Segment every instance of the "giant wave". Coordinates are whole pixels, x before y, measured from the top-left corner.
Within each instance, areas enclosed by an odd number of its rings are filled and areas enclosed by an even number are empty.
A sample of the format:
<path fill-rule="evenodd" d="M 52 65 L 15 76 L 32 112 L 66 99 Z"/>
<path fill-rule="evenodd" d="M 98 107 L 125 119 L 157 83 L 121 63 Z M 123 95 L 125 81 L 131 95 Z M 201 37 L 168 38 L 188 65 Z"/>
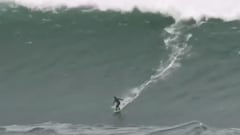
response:
<path fill-rule="evenodd" d="M 33 14 L 35 13 L 39 13 L 40 12 L 35 12 L 35 10 L 46 11 L 50 11 L 48 10 L 54 11 L 57 9 L 70 9 L 74 8 L 85 7 L 102 11 L 106 11 L 110 10 L 124 12 L 130 12 L 136 8 L 142 12 L 145 12 L 160 13 L 168 16 L 172 16 L 177 22 L 174 24 L 166 26 L 164 30 L 160 31 L 158 31 L 158 34 L 167 35 L 163 38 L 164 42 L 159 44 L 164 46 L 169 53 L 167 59 L 157 59 L 160 63 L 155 71 L 146 78 L 141 79 L 142 82 L 138 83 L 137 86 L 132 89 L 128 89 L 128 91 L 120 91 L 126 94 L 126 99 L 127 99 L 124 105 L 126 105 L 130 103 L 134 100 L 140 95 L 143 90 L 146 90 L 149 85 L 154 83 L 160 79 L 165 78 L 172 70 L 181 65 L 183 57 L 187 54 L 189 48 L 193 45 L 189 42 L 190 38 L 197 41 L 197 38 L 201 38 L 199 35 L 195 37 L 196 33 L 191 33 L 193 32 L 187 30 L 192 26 L 181 22 L 182 20 L 189 19 L 194 19 L 197 21 L 202 20 L 200 19 L 217 18 L 222 19 L 226 21 L 237 20 L 239 19 L 239 11 L 238 4 L 239 6 L 238 1 L 234 1 L 232 0 L 228 1 L 224 1 L 220 0 L 218 1 L 214 0 L 210 2 L 208 1 L 195 1 L 193 2 L 189 0 L 180 1 L 176 1 L 172 0 L 155 2 L 150 0 L 148 1 L 140 1 L 142 0 L 136 1 L 120 1 L 116 2 L 116 1 L 112 2 L 111 0 L 107 1 L 99 0 L 98 1 L 88 0 L 83 1 L 79 0 L 72 1 L 62 0 L 49 1 L 45 0 L 38 1 L 18 0 L 5 0 L 1 2 L 3 2 L 15 3 L 14 6 L 10 6 L 10 8 L 16 8 L 15 4 L 16 5 L 20 5 L 28 8 L 34 10 Z M 53 30 L 54 31 L 46 32 L 47 33 L 54 33 L 50 36 L 52 39 L 52 35 L 54 35 L 56 40 L 60 40 L 58 43 L 63 41 L 59 39 L 63 39 L 67 41 L 65 36 L 63 37 L 56 36 L 55 28 L 59 30 L 61 28 L 62 28 L 61 32 L 66 34 L 66 31 L 70 33 L 74 33 L 74 35 L 78 35 L 81 32 L 77 33 L 77 34 L 70 30 L 65 30 L 69 28 L 65 26 L 72 26 L 71 23 L 75 21 L 69 22 L 71 21 L 67 20 L 68 21 L 67 25 L 60 25 L 56 23 L 61 23 L 56 18 L 54 21 L 54 17 L 50 17 L 53 14 L 43 13 L 43 18 L 42 18 L 38 16 L 36 18 L 32 17 L 33 15 L 31 15 L 31 10 L 28 11 L 29 15 L 24 19 L 28 20 L 32 20 L 31 21 L 27 23 L 33 24 L 37 27 L 32 27 L 37 34 L 40 31 L 36 29 L 34 29 L 39 27 L 38 23 L 32 23 L 33 19 L 41 20 L 44 25 L 40 25 L 44 27 L 42 28 L 48 28 L 45 26 L 52 26 Z M 61 131 L 50 128 L 52 127 L 45 126 L 47 127 L 43 127 L 41 126 L 46 124 L 42 124 L 38 125 L 30 126 L 29 125 L 25 126 L 18 126 L 16 125 L 15 127 L 22 130 L 27 129 L 25 130 L 20 132 L 13 130 L 10 128 L 15 126 L 8 126 L 0 128 L 0 133 L 5 134 L 10 134 L 8 133 L 17 134 L 42 134 L 40 133 L 47 134 L 56 134 L 61 133 Z M 10 35 L 15 32 L 17 32 L 14 34 L 18 35 L 21 31 L 23 34 L 23 36 L 27 36 L 27 38 L 21 38 L 23 39 L 17 42 L 18 43 L 23 40 L 25 45 L 26 44 L 28 45 L 28 47 L 32 47 L 37 44 L 37 40 L 35 39 L 40 39 L 40 41 L 44 41 L 44 45 L 46 45 L 46 49 L 48 44 L 47 40 L 45 41 L 38 37 L 36 38 L 29 38 L 28 33 L 32 34 L 30 33 L 33 31 L 29 29 L 29 31 L 23 31 L 28 27 L 21 26 L 19 27 L 22 28 L 22 32 L 20 28 L 20 32 L 14 30 L 17 28 L 16 22 L 17 24 L 19 20 L 14 20 L 18 17 L 23 17 L 21 16 L 17 16 L 21 13 L 19 12 L 14 11 L 16 14 L 16 16 L 7 19 L 13 20 L 11 21 L 15 23 L 10 23 L 10 26 L 13 26 L 13 28 L 9 30 L 10 29 L 6 29 L 6 31 L 9 31 Z M 203 106 L 206 110 L 210 108 L 210 107 L 214 107 L 210 110 L 211 113 L 211 110 L 215 110 L 215 112 L 222 112 L 227 114 L 231 114 L 233 113 L 228 113 L 220 110 L 216 111 L 216 107 L 218 109 L 216 105 L 222 105 L 216 102 L 215 103 L 210 105 L 208 107 L 206 103 L 208 101 L 212 101 L 212 98 L 206 98 L 206 95 L 200 96 L 196 94 L 201 94 L 201 91 L 197 92 L 196 91 L 195 97 L 191 95 L 186 91 L 182 91 L 180 92 L 175 92 L 172 96 L 176 96 L 176 100 L 173 100 L 172 103 L 178 102 L 182 100 L 178 100 L 178 96 L 184 96 L 190 99 L 201 97 L 201 100 L 206 106 Z M 238 130 L 232 129 L 228 130 L 216 130 L 216 132 L 212 130 L 207 130 L 203 132 L 199 133 L 199 130 L 195 130 L 195 127 L 194 130 L 190 130 L 195 132 L 190 134 L 223 134 L 239 134 Z M 107 126 L 106 129 L 104 128 L 95 127 L 87 126 L 80 126 L 80 130 L 82 127 L 89 129 L 96 129 L 96 128 L 103 132 L 99 133 L 104 133 L 108 132 L 110 134 L 111 132 L 111 134 L 117 131 L 123 131 L 124 129 L 124 132 L 119 132 L 121 133 L 125 133 L 125 128 L 121 128 L 111 127 Z M 164 112 L 164 110 L 168 111 L 171 110 L 172 112 L 180 112 L 177 107 L 172 104 L 168 102 L 167 106 L 171 106 L 169 108 L 174 108 L 173 110 L 169 109 L 162 104 L 163 109 L 160 111 Z M 180 107 L 182 105 L 183 111 L 185 106 L 190 109 L 188 110 L 194 110 L 193 108 L 198 107 L 196 102 L 195 101 L 194 107 L 191 107 L 187 106 L 188 105 L 189 101 L 193 101 L 191 100 L 187 100 L 183 102 L 181 102 L 183 103 L 177 106 Z M 76 110 L 74 106 L 70 109 L 70 113 L 71 115 L 73 110 L 76 114 L 75 117 L 79 117 L 79 115 L 81 111 Z M 191 112 L 187 113 L 187 111 L 183 114 L 188 115 L 191 113 L 196 114 L 193 116 L 199 116 L 202 111 L 196 110 L 195 113 Z M 79 29 L 80 25 L 82 28 L 87 25 L 82 25 L 79 20 L 84 18 L 79 17 L 76 24 L 78 24 L 76 29 Z M 176 132 L 172 133 L 173 135 L 177 133 L 178 134 L 182 131 L 183 134 L 190 133 L 185 130 L 177 130 Z M 8 24 L 8 20 L 1 25 L 6 26 L 6 28 L 9 28 Z M 231 100 L 231 102 L 225 102 L 231 104 L 232 104 L 232 97 L 233 96 L 226 95 L 230 97 L 226 99 Z M 61 110 L 56 112 L 61 113 L 62 109 L 63 111 L 67 110 L 70 108 L 64 109 L 61 104 Z M 109 132 L 105 130 L 109 128 L 112 128 L 117 129 Z M 77 130 L 77 132 L 74 131 L 68 132 L 69 134 L 78 133 L 82 133 Z M 170 121 L 169 118 L 172 115 L 166 117 L 167 120 L 162 120 L 163 122 Z M 194 117 L 195 118 L 190 117 L 189 119 L 198 119 L 202 120 L 204 118 Z M 70 129 L 75 128 L 73 129 L 79 129 L 78 127 L 70 125 Z M 60 104 L 57 102 L 52 104 L 52 106 L 55 106 Z M 13 74 L 13 75 L 15 79 L 17 75 L 20 76 L 23 74 L 17 74 L 18 75 Z M 56 57 L 58 64 L 63 59 L 57 59 Z M 78 70 L 75 71 L 79 70 L 79 66 L 72 66 Z M 68 72 L 64 70 L 63 72 L 72 73 L 73 70 L 68 71 Z M 68 101 L 73 97 L 68 98 L 62 101 Z M 74 102 L 63 102 L 67 104 L 69 104 L 68 105 L 73 103 Z M 100 108 L 108 107 L 109 104 L 104 104 L 104 105 L 105 106 Z M 205 117 L 206 114 L 203 113 L 205 119 L 206 119 L 212 116 Z M 88 24 L 91 22 L 91 19 L 85 22 Z M 128 28 L 129 28 L 127 22 L 126 24 L 122 24 Z M 9 46 L 11 42 L 6 42 L 8 43 L 3 43 Z M 13 110 L 15 110 L 14 106 L 9 105 L 11 106 L 8 108 L 13 108 Z M 229 119 L 229 121 L 236 118 L 232 118 L 224 117 Z M 149 31 L 150 31 L 155 28 L 154 27 L 150 27 Z M 77 100 L 78 102 L 73 104 L 75 105 L 79 105 L 79 101 Z M 11 96 L 12 97 L 11 93 L 10 95 L 4 96 L 7 98 Z M 61 126 L 59 127 L 64 127 L 64 125 L 63 124 L 57 124 Z M 140 129 L 140 131 L 143 131 L 142 128 L 136 128 L 136 130 Z M 137 27 L 134 29 L 140 29 L 143 27 L 139 26 L 141 27 Z M 11 117 L 15 118 L 14 115 L 17 117 L 19 116 L 14 114 Z M 59 16 L 59 18 L 63 18 L 64 21 L 64 14 L 63 16 Z M 70 80 L 78 80 L 73 77 L 75 79 L 67 78 Z M 7 32 L 6 32 L 1 35 L 6 35 L 7 38 Z M 224 101 L 226 98 L 221 98 L 221 101 Z M 197 123 L 198 127 L 203 127 L 198 123 Z M 24 106 L 29 106 L 23 103 L 25 103 L 26 102 L 22 102 Z M 80 44 L 78 43 L 82 41 L 76 40 L 78 42 L 75 44 Z M 210 46 L 212 44 L 206 44 L 205 42 L 206 46 Z M 10 101 L 8 99 L 2 103 L 7 103 L 6 101 Z M 75 18 L 74 14 L 70 19 Z M 162 129 L 158 127 L 155 129 L 159 130 Z M 146 20 L 146 24 L 151 21 Z M 66 56 L 64 56 L 59 56 L 59 58 L 62 58 Z M 130 131 L 130 132 L 126 131 L 126 133 L 134 133 Z M 115 22 L 120 24 L 117 19 Z M 189 94 L 189 96 L 184 95 L 185 93 Z M 63 114 L 65 115 L 58 115 L 61 116 L 66 116 L 64 112 Z M 110 32 L 113 32 L 114 29 L 111 29 Z M 45 34 L 45 31 L 42 31 L 43 35 Z M 237 79 L 234 78 L 237 85 Z M 233 110 L 230 107 L 229 112 Z M 69 48 L 64 46 L 63 49 Z M 65 61 L 67 61 L 73 57 L 68 57 L 70 58 Z M 208 39 L 204 40 L 208 43 Z M 45 69 L 51 71 L 51 67 L 49 69 Z M 20 69 L 20 73 L 26 73 L 21 71 Z M 187 74 L 191 74 L 188 70 Z M 43 77 L 45 81 L 47 77 Z M 192 89 L 192 85 L 188 85 Z M 57 90 L 59 90 L 59 86 L 57 86 Z M 170 101 L 171 100 L 167 99 L 166 102 Z M 128 112 L 128 116 L 132 115 Z M 90 30 L 86 32 L 86 33 L 90 31 L 91 34 L 91 28 Z M 193 53 L 198 53 L 198 50 Z M 79 60 L 78 56 L 77 58 L 76 56 L 77 61 Z M 194 68 L 194 74 L 196 69 L 197 68 Z M 209 72 L 203 71 L 204 73 L 208 73 Z M 53 90 L 52 86 L 49 89 Z M 56 97 L 54 92 L 53 92 L 54 97 Z M 92 26 L 94 25 L 88 25 L 88 27 Z M 203 37 L 202 37 L 201 41 L 205 38 Z M 53 59 L 53 62 L 49 62 L 51 63 L 55 63 Z M 222 78 L 226 80 L 226 78 L 222 77 L 220 78 Z M 194 88 L 199 86 L 197 84 Z M 227 111 L 229 109 L 223 108 Z M 25 109 L 23 113 L 27 112 Z M 45 117 L 49 115 L 48 112 Z M 99 23 L 98 22 L 97 20 L 95 24 Z M 235 26 L 232 28 L 237 29 Z M 202 82 L 200 81 L 201 86 L 202 86 Z M 19 101 L 22 99 L 16 100 L 17 99 L 14 100 Z M 106 112 L 102 111 L 105 115 Z M 223 121 L 222 119 L 218 119 L 218 120 Z M 25 12 L 21 12 L 24 14 L 25 16 Z M 192 34 L 193 34 L 193 38 L 191 38 Z M 206 66 L 203 63 L 202 66 Z M 189 81 L 188 84 L 192 84 Z M 4 85 L 8 86 L 8 83 Z M 66 85 L 67 84 L 62 85 L 65 87 Z M 33 87 L 38 86 L 40 85 L 34 85 L 35 86 Z M 26 86 L 22 88 L 26 89 Z M 177 87 L 173 89 L 178 89 L 178 87 Z M 51 102 L 53 100 L 49 98 Z M 38 104 L 32 104 L 37 106 Z M 88 111 L 90 111 L 85 108 L 84 109 Z M 200 112 L 197 115 L 196 112 Z M 15 121 L 19 121 L 17 118 Z M 210 30 L 206 31 L 209 33 Z M 175 117 L 173 120 L 176 121 Z M 176 122 L 183 121 L 181 120 L 180 120 Z M 56 124 L 52 124 L 55 126 L 57 125 Z M 139 132 L 133 132 L 136 133 L 141 133 Z M 155 131 L 154 133 L 150 132 L 155 135 Z M 9 84 L 12 83 L 13 82 L 9 82 Z M 128 86 L 133 86 L 129 84 Z M 8 87 L 6 91 L 10 88 Z M 95 90 L 94 92 L 93 96 L 95 94 Z M 65 93 L 63 91 L 64 95 L 65 97 Z M 46 95 L 45 93 L 41 95 Z M 222 115 L 219 115 L 220 118 L 221 117 Z M 52 118 L 47 120 L 52 120 Z M 88 10 L 83 10 L 86 11 L 90 11 Z M 111 93 L 109 92 L 104 92 L 107 93 Z M 176 117 L 176 113 L 175 114 L 173 113 Z M 227 116 L 228 115 L 223 115 L 223 116 Z M 65 129 L 63 128 L 58 128 L 61 129 Z M 101 17 L 97 17 L 95 18 L 99 18 Z M 67 45 L 70 43 L 66 43 Z M 3 55 L 3 57 L 5 56 L 7 55 Z M 15 72 L 19 73 L 19 71 Z M 94 75 L 95 79 L 96 75 Z M 97 89 L 99 90 L 99 86 Z M 76 97 L 77 99 L 80 97 Z M 45 108 L 46 104 L 44 104 Z M 109 111 L 111 110 L 107 110 L 105 111 Z M 178 116 L 182 116 L 181 114 Z M 27 117 L 23 117 L 23 119 L 25 118 Z M 183 118 L 184 120 L 187 118 Z M 159 132 L 156 133 L 157 134 L 159 134 Z M 145 18 L 145 15 L 144 17 L 141 18 Z M 143 21 L 144 19 L 140 20 Z M 101 31 L 102 29 L 98 30 Z M 125 32 L 128 33 L 129 31 Z M 72 93 L 76 94 L 75 92 Z M 17 94 L 14 95 L 18 95 L 18 92 Z M 62 97 L 62 94 L 61 96 L 58 97 Z M 227 106 L 228 104 L 224 105 Z M 32 111 L 30 108 L 29 110 Z M 85 117 L 84 115 L 81 116 Z M 98 118 L 96 121 L 99 120 Z M 67 130 L 69 129 L 64 128 Z M 6 80 L 5 77 L 4 80 Z M 215 93 L 217 89 L 216 88 Z M 216 93 L 213 94 L 216 95 Z M 95 103 L 95 101 L 92 102 Z M 82 103 L 85 104 L 85 102 Z M 135 130 L 135 128 L 132 129 Z M 3 11 L 5 10 L 0 10 Z M 68 15 L 71 13 L 67 14 Z M 39 21 L 34 21 L 37 22 Z M 204 28 L 202 29 L 205 30 Z M 12 38 L 15 39 L 17 38 Z M 59 55 L 61 54 L 60 52 Z M 51 56 L 50 59 L 52 58 Z M 63 64 L 66 65 L 68 64 Z M 208 66 L 207 64 L 206 67 Z M 63 70 L 58 70 L 61 71 Z M 101 74 L 100 75 L 102 78 Z M 202 77 L 197 77 L 200 78 Z M 233 94 L 236 95 L 238 94 Z M 185 98 L 180 98 L 183 99 Z M 23 115 L 18 115 L 21 116 Z M 37 115 L 32 115 L 35 116 Z M 188 121 L 190 120 L 185 120 Z M 147 128 L 149 127 L 144 127 Z M 202 128 L 205 129 L 207 128 Z"/>

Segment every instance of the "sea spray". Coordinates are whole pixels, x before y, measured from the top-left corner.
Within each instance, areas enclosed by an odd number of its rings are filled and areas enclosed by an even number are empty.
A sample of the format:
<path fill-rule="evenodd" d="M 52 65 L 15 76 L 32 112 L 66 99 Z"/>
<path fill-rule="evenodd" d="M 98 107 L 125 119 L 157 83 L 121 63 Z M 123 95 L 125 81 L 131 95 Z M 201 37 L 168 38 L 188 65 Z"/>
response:
<path fill-rule="evenodd" d="M 168 59 L 165 62 L 161 61 L 159 66 L 154 74 L 150 76 L 151 77 L 140 85 L 131 89 L 126 93 L 121 97 L 123 97 L 123 101 L 121 102 L 120 107 L 122 109 L 139 97 L 142 92 L 147 89 L 147 87 L 161 79 L 163 79 L 174 69 L 178 67 L 180 67 L 180 62 L 181 56 L 183 56 L 189 49 L 188 42 L 192 36 L 193 35 L 187 32 L 186 32 L 189 26 L 184 25 L 184 24 L 179 22 L 172 25 L 164 29 L 164 32 L 166 32 L 166 37 L 164 41 L 166 49 L 171 51 Z M 111 107 L 114 108 L 114 107 L 115 106 Z"/>
<path fill-rule="evenodd" d="M 122 0 L 118 1 L 114 0 L 70 0 L 72 1 L 66 0 L 39 0 L 41 1 L 33 0 L 0 0 L 0 2 L 4 2 L 15 3 L 16 5 L 20 5 L 34 10 L 41 10 L 45 11 L 54 10 L 61 8 L 67 9 L 72 8 L 79 8 L 79 7 L 95 9 L 102 11 L 106 11 L 110 10 L 124 12 L 130 12 L 136 8 L 142 12 L 160 13 L 166 15 L 173 17 L 176 20 L 180 20 L 193 19 L 198 21 L 202 19 L 211 18 L 215 18 L 225 20 L 227 21 L 238 20 L 240 19 L 239 15 L 240 13 L 240 1 L 236 0 L 210 0 L 212 1 L 206 0 L 156 0 Z"/>

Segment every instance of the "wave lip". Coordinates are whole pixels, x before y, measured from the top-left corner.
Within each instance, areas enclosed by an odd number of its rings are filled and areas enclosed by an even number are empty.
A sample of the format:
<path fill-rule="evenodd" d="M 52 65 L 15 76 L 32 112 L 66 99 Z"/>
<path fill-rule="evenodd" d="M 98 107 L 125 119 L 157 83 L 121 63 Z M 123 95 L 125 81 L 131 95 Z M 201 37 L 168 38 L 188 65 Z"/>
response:
<path fill-rule="evenodd" d="M 41 0 L 35 1 L 31 0 L 1 0 L 0 2 L 10 2 L 19 5 L 27 7 L 31 9 L 44 10 L 50 10 L 63 7 L 70 8 L 84 7 L 88 7 L 95 8 L 101 11 L 111 10 L 123 12 L 130 12 L 136 8 L 143 12 L 161 13 L 165 15 L 172 16 L 175 20 L 180 21 L 178 20 L 193 19 L 198 21 L 206 18 L 213 18 L 220 19 L 228 21 L 239 20 L 240 18 L 240 1 L 236 0 L 210 0 L 212 1 L 206 0 L 157 0 L 159 1 L 153 0 L 123 0 L 119 1 L 111 0 L 70 0 L 72 1 L 66 0 L 51 0 L 53 1 L 45 0 Z"/>

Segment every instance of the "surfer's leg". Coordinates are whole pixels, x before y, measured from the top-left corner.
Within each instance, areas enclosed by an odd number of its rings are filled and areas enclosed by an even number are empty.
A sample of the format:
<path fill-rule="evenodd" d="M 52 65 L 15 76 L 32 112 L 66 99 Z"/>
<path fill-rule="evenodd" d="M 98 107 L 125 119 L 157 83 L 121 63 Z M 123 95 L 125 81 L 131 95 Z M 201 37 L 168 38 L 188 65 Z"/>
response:
<path fill-rule="evenodd" d="M 119 105 L 121 104 L 117 104 L 116 106 L 116 110 L 120 110 L 120 109 Z"/>

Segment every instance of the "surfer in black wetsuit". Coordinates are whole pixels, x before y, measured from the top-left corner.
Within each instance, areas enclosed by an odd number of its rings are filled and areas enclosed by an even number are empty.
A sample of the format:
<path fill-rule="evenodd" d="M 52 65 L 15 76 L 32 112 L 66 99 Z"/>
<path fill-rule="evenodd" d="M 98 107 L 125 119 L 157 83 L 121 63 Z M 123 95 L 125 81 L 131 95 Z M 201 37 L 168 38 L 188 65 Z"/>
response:
<path fill-rule="evenodd" d="M 120 106 L 119 108 L 120 104 L 120 100 L 124 100 L 120 98 L 118 98 L 115 96 L 114 95 L 114 99 L 113 103 L 116 103 L 116 108 L 115 106 L 116 110 L 116 111 L 120 111 Z"/>

